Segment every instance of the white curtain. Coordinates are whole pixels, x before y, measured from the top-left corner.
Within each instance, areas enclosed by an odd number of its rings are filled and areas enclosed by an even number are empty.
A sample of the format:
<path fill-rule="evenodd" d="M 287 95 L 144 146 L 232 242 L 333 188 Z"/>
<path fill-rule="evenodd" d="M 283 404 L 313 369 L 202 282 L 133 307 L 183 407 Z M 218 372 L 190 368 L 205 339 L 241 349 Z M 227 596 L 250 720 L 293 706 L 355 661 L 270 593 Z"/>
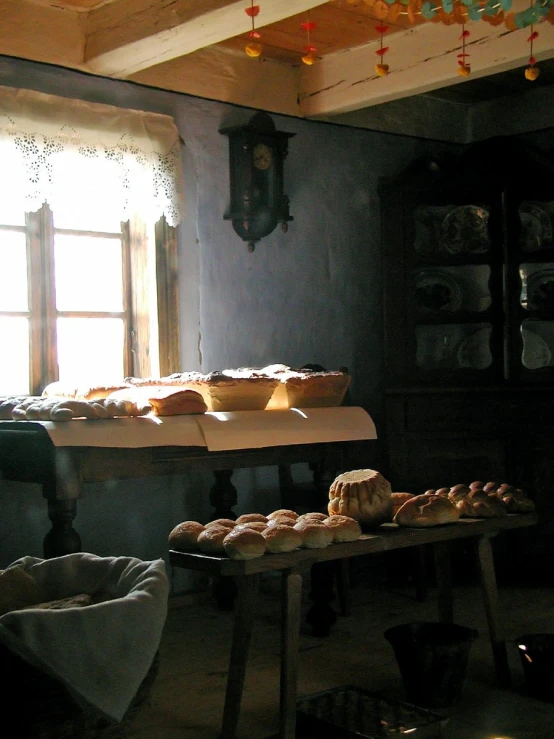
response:
<path fill-rule="evenodd" d="M 139 215 L 144 222 L 155 223 L 163 214 L 171 226 L 177 225 L 183 215 L 183 181 L 179 135 L 173 119 L 167 116 L 0 86 L 0 197 L 4 203 L 20 210 L 37 211 L 46 201 L 53 210 L 70 207 L 94 209 L 117 221 Z"/>

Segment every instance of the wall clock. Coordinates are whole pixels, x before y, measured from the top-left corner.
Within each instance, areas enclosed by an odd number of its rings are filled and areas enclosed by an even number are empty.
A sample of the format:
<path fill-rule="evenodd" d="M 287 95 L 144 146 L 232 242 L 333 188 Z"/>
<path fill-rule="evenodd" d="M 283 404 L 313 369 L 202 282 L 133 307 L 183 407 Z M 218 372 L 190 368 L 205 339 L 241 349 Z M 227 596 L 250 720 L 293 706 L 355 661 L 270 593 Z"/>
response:
<path fill-rule="evenodd" d="M 229 137 L 230 171 L 230 206 L 224 216 L 224 220 L 231 220 L 234 230 L 248 245 L 248 250 L 252 252 L 260 239 L 270 234 L 280 222 L 283 231 L 287 231 L 287 223 L 293 219 L 289 212 L 289 200 L 283 191 L 283 163 L 288 151 L 288 140 L 296 134 L 276 130 L 274 122 L 267 113 L 258 112 L 244 125 L 228 127 L 219 131 Z"/>

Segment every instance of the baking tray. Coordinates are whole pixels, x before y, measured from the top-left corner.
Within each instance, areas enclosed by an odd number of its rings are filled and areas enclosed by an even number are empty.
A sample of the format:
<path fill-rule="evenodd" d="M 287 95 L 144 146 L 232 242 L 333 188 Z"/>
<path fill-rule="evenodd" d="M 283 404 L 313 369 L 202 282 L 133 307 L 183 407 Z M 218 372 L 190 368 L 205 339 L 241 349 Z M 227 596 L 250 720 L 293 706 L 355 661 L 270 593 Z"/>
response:
<path fill-rule="evenodd" d="M 381 739 L 389 737 L 415 736 L 419 739 L 445 739 L 444 727 L 448 721 L 447 717 L 417 706 L 389 698 L 381 694 L 367 691 L 361 688 L 349 685 L 298 698 L 297 703 L 297 739 Z"/>

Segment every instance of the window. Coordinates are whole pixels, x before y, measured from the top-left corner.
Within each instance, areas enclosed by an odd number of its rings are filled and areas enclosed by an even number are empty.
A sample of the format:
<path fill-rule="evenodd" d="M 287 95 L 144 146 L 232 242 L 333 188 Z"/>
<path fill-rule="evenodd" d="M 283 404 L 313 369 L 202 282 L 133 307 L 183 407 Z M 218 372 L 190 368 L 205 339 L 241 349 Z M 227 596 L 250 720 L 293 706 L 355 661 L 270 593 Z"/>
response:
<path fill-rule="evenodd" d="M 40 394 L 45 385 L 57 379 L 81 385 L 117 381 L 126 375 L 154 376 L 179 370 L 179 322 L 168 318 L 178 315 L 176 223 L 180 216 L 182 193 L 178 135 L 171 119 L 20 91 L 0 89 L 0 154 L 15 174 L 0 187 L 0 269 L 7 278 L 0 294 L 0 336 L 4 350 L 0 365 L 0 394 Z M 143 135 L 148 124 L 154 132 L 153 137 Z"/>

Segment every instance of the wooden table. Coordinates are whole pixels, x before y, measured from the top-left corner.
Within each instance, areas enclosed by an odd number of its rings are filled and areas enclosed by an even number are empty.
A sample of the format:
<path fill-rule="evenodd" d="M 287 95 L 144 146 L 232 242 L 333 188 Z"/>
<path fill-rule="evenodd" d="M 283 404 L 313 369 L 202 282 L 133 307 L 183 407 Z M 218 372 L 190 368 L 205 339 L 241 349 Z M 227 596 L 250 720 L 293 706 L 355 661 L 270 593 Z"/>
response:
<path fill-rule="evenodd" d="M 356 542 L 331 545 L 327 548 L 314 550 L 303 549 L 285 554 L 270 554 L 248 561 L 234 561 L 228 558 L 212 556 L 191 552 L 170 551 L 170 562 L 173 566 L 207 572 L 213 575 L 234 577 L 238 587 L 238 591 L 222 728 L 221 739 L 234 739 L 237 729 L 260 573 L 268 571 L 282 571 L 283 582 L 281 637 L 280 718 L 279 739 L 295 739 L 299 635 L 301 615 L 302 571 L 316 563 L 428 544 L 433 546 L 436 571 L 439 617 L 441 621 L 453 622 L 453 595 L 450 564 L 450 547 L 453 540 L 470 538 L 474 541 L 496 674 L 499 684 L 508 688 L 510 679 L 506 647 L 497 613 L 497 587 L 490 539 L 501 530 L 531 526 L 537 523 L 535 514 L 511 514 L 504 517 L 492 519 L 461 519 L 456 523 L 422 529 L 399 528 L 394 524 L 384 524 L 373 534 L 365 534 Z"/>
<path fill-rule="evenodd" d="M 52 525 L 43 542 L 44 556 L 51 557 L 81 551 L 81 536 L 72 526 L 77 513 L 77 501 L 82 493 L 84 483 L 180 474 L 192 471 L 212 471 L 216 480 L 210 491 L 210 501 L 214 508 L 214 518 L 237 517 L 231 509 L 237 502 L 237 491 L 231 480 L 233 469 L 264 466 L 279 466 L 304 463 L 321 465 L 327 469 L 343 471 L 345 462 L 345 455 L 349 441 L 285 445 L 225 451 L 212 451 L 200 446 L 156 446 L 135 448 L 100 446 L 55 446 L 44 427 L 38 423 L 6 421 L 0 423 L 0 479 L 40 484 L 48 506 L 48 514 Z M 281 491 L 283 498 L 287 498 L 286 476 L 281 476 Z"/>

